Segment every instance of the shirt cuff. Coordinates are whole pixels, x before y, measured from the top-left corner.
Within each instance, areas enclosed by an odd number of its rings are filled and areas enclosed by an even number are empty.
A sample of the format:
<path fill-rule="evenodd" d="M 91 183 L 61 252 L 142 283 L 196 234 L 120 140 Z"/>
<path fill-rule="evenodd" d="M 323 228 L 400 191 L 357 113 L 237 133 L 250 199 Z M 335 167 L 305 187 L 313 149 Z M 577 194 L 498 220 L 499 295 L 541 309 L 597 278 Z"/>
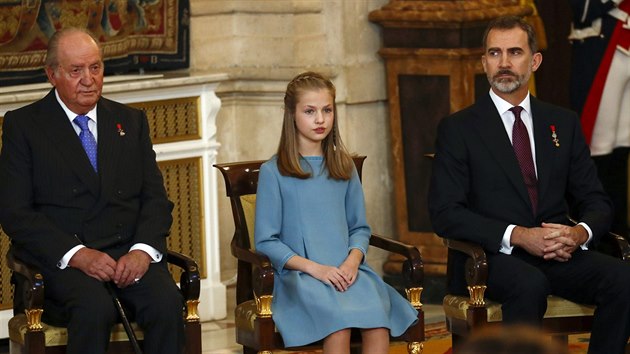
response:
<path fill-rule="evenodd" d="M 140 250 L 146 252 L 152 259 L 152 263 L 157 263 L 161 261 L 163 256 L 163 254 L 151 246 L 148 245 L 143 243 L 136 243 L 131 247 L 129 251 L 138 250 Z"/>
<path fill-rule="evenodd" d="M 512 253 L 514 246 L 511 245 L 511 236 L 513 229 L 517 226 L 515 225 L 509 225 L 506 229 L 504 233 L 499 251 L 501 253 L 509 255 Z"/>
<path fill-rule="evenodd" d="M 62 258 L 57 264 L 57 268 L 64 269 L 68 267 L 68 264 L 71 258 L 81 249 L 85 247 L 84 245 L 77 245 L 69 250 Z"/>
<path fill-rule="evenodd" d="M 586 250 L 588 250 L 588 247 L 593 237 L 593 233 L 589 226 L 585 223 L 583 222 L 579 222 L 581 223 L 577 224 L 583 226 L 586 230 L 588 234 L 588 240 L 581 245 L 580 244 L 581 249 Z"/>

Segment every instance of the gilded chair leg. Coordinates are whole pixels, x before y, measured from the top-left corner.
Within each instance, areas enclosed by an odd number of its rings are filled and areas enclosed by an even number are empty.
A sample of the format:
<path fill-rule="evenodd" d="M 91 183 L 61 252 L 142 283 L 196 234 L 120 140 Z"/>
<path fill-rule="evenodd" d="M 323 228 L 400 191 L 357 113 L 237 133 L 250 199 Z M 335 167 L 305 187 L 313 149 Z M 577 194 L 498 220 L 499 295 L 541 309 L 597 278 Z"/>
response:
<path fill-rule="evenodd" d="M 258 354 L 272 354 L 272 351 L 268 351 L 264 350 L 266 351 L 259 351 Z"/>
<path fill-rule="evenodd" d="M 407 350 L 408 354 L 422 354 L 423 350 L 423 343 L 421 342 L 409 342 L 407 345 Z"/>

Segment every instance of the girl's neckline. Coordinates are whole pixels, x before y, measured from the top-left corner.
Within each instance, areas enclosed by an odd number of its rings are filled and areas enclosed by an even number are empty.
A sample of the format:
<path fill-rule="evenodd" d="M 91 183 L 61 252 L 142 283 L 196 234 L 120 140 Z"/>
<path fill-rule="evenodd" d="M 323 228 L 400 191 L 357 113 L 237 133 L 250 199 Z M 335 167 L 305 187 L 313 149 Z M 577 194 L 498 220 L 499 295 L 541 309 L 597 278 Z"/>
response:
<path fill-rule="evenodd" d="M 301 157 L 305 159 L 306 160 L 322 160 L 323 158 L 323 156 L 303 156 Z"/>

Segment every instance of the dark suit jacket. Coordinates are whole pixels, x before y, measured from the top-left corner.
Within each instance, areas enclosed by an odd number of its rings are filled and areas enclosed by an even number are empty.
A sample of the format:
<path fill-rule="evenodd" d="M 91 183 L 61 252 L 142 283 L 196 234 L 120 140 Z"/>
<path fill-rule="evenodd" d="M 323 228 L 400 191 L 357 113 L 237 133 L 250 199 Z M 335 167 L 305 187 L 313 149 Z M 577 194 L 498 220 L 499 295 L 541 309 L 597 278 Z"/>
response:
<path fill-rule="evenodd" d="M 0 223 L 10 238 L 18 256 L 47 269 L 52 270 L 67 251 L 81 242 L 89 245 L 101 242 L 101 248 L 116 259 L 126 253 L 131 245 L 138 242 L 145 243 L 162 252 L 166 252 L 166 240 L 172 221 L 172 204 L 167 198 L 150 139 L 147 119 L 143 112 L 103 98 L 99 100 L 97 107 L 98 149 L 98 174 L 93 170 L 75 131 L 52 91 L 43 99 L 17 110 L 5 113 L 3 127 L 3 144 L 0 156 Z"/>
<path fill-rule="evenodd" d="M 439 125 L 429 196 L 429 211 L 434 231 L 440 236 L 451 239 L 471 241 L 480 244 L 487 252 L 498 253 L 504 232 L 510 223 L 527 227 L 540 226 L 542 222 L 566 223 L 570 205 L 575 219 L 586 223 L 593 231 L 595 243 L 609 229 L 612 211 L 609 199 L 603 190 L 575 113 L 540 101 L 531 96 L 538 179 L 538 213 L 533 216 L 531 205 L 516 157 L 500 116 L 489 95 L 485 95 L 475 104 L 442 120 Z M 554 126 L 559 140 L 559 146 L 554 145 L 551 126 Z"/>

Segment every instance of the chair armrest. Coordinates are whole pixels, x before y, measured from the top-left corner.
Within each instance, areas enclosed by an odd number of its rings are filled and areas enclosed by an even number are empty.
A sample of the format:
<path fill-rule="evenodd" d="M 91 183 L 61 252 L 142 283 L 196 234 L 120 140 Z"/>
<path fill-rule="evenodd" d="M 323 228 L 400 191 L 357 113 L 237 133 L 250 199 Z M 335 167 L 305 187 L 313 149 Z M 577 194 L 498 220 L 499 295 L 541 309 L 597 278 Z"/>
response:
<path fill-rule="evenodd" d="M 626 238 L 618 234 L 612 232 L 608 232 L 605 236 L 606 238 L 602 239 L 603 242 L 607 242 L 612 248 L 612 252 L 624 261 L 630 261 L 630 246 Z M 578 221 L 574 219 L 569 215 L 568 219 L 573 225 L 577 225 Z"/>
<path fill-rule="evenodd" d="M 16 258 L 10 249 L 6 256 L 7 265 L 13 272 L 21 275 L 24 281 L 22 294 L 14 294 L 15 298 L 21 297 L 23 305 L 26 309 L 43 309 L 44 301 L 44 279 L 42 273 L 36 267 Z"/>
<path fill-rule="evenodd" d="M 256 304 L 256 314 L 258 318 L 272 318 L 271 304 L 273 299 L 274 277 L 274 272 L 269 258 L 265 255 L 240 246 L 234 241 L 238 238 L 235 236 L 232 241 L 231 246 L 232 255 L 238 259 L 239 269 L 237 283 L 237 305 L 248 299 L 254 299 Z"/>
<path fill-rule="evenodd" d="M 240 262 L 244 262 L 253 265 L 252 274 L 252 285 L 254 293 L 259 297 L 264 296 L 270 296 L 273 294 L 274 280 L 274 275 L 273 268 L 269 259 L 266 255 L 252 250 L 241 247 L 234 242 L 238 237 L 234 237 L 231 246 L 232 255 L 237 258 Z"/>
<path fill-rule="evenodd" d="M 190 257 L 174 251 L 169 250 L 167 253 L 167 262 L 181 268 L 183 271 L 180 277 L 180 287 L 185 300 L 198 300 L 200 295 L 200 277 L 199 268 L 196 262 Z"/>
<path fill-rule="evenodd" d="M 484 286 L 487 284 L 488 268 L 487 258 L 485 252 L 481 246 L 477 244 L 465 241 L 461 241 L 446 239 L 444 239 L 444 243 L 448 248 L 449 250 L 453 250 L 464 253 L 469 257 L 466 262 L 466 279 L 468 286 Z"/>
<path fill-rule="evenodd" d="M 613 244 L 618 256 L 624 261 L 630 261 L 630 245 L 627 239 L 620 235 L 612 232 L 609 232 L 607 235 L 609 242 Z"/>
<path fill-rule="evenodd" d="M 370 245 L 390 252 L 398 254 L 406 258 L 403 264 L 403 268 L 402 273 L 409 287 L 421 287 L 424 275 L 422 259 L 419 250 L 415 247 L 402 242 L 381 236 L 382 235 L 372 234 L 370 241 Z"/>
<path fill-rule="evenodd" d="M 243 248 L 239 246 L 232 244 L 231 250 L 233 256 L 240 260 L 258 267 L 266 268 L 267 267 L 271 267 L 271 263 L 268 257 L 261 253 L 253 251 L 250 249 Z"/>

